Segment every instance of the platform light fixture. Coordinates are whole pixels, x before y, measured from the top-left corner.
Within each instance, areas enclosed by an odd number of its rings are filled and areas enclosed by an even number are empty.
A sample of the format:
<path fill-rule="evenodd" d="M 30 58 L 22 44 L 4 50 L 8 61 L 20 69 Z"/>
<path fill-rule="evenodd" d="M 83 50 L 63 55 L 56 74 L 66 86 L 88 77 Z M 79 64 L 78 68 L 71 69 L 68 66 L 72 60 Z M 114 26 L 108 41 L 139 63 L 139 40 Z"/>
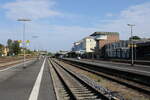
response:
<path fill-rule="evenodd" d="M 25 22 L 28 22 L 32 20 L 25 18 L 21 18 L 16 21 L 24 22 L 23 23 L 23 51 L 24 55 L 23 66 L 25 69 L 25 64 L 26 58 L 25 53 L 26 55 L 26 51 L 25 48 L 26 50 L 26 45 L 25 34 L 26 30 L 25 29 L 25 24 L 26 26 Z"/>

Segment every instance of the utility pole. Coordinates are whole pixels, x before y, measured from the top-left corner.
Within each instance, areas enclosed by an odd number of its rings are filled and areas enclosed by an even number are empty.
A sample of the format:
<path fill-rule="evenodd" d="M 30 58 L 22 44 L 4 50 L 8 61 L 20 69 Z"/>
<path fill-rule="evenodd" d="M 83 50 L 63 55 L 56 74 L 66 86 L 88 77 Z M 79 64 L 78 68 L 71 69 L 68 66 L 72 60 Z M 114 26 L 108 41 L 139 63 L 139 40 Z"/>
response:
<path fill-rule="evenodd" d="M 131 66 L 134 66 L 134 51 L 133 44 L 134 46 L 133 41 L 133 26 L 136 26 L 132 24 L 127 24 L 131 29 L 131 41 L 130 39 L 131 47 L 131 54 L 132 52 L 131 57 Z"/>
<path fill-rule="evenodd" d="M 23 22 L 23 51 L 24 57 L 23 64 L 23 68 L 25 68 L 26 55 L 26 51 L 25 48 L 26 50 L 26 45 L 25 34 L 26 30 L 25 32 L 25 22 L 30 21 L 32 20 L 28 19 L 25 19 L 24 18 L 16 20 L 19 21 Z"/>

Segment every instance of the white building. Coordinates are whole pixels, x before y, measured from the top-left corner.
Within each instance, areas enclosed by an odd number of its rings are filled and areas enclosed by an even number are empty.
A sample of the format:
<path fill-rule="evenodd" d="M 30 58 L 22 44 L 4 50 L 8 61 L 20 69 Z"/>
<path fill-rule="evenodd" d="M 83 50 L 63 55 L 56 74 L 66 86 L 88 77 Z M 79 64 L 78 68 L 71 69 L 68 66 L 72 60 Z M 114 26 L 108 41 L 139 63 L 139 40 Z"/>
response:
<path fill-rule="evenodd" d="M 93 52 L 96 46 L 96 42 L 94 38 L 90 36 L 89 37 L 83 38 L 83 39 L 79 41 L 74 43 L 74 45 L 72 49 L 72 51 L 74 51 L 78 53 L 83 53 L 87 52 L 85 53 Z"/>

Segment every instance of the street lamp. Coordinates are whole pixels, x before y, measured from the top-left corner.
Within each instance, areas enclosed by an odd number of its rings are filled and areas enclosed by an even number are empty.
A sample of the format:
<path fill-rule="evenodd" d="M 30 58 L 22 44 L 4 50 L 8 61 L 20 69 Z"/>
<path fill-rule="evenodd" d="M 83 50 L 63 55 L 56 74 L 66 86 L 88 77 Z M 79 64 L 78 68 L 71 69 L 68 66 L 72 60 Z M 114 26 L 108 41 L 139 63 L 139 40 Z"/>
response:
<path fill-rule="evenodd" d="M 26 43 L 25 38 L 25 22 L 30 21 L 32 20 L 29 19 L 22 18 L 17 20 L 18 21 L 24 22 L 23 23 L 23 50 L 24 56 L 23 65 L 25 69 L 25 63 L 26 59 L 25 54 Z"/>
<path fill-rule="evenodd" d="M 131 62 L 131 66 L 134 66 L 134 56 L 133 51 L 134 53 L 133 48 L 133 26 L 136 26 L 133 24 L 127 24 L 131 29 L 131 41 L 130 39 L 131 43 L 131 50 L 132 48 L 131 53 L 132 51 L 131 57 L 132 55 Z"/>
<path fill-rule="evenodd" d="M 33 36 L 31 37 L 35 39 L 36 39 L 40 37 L 35 35 Z M 34 50 L 36 50 L 36 53 L 38 51 L 38 47 L 36 46 L 35 45 Z"/>

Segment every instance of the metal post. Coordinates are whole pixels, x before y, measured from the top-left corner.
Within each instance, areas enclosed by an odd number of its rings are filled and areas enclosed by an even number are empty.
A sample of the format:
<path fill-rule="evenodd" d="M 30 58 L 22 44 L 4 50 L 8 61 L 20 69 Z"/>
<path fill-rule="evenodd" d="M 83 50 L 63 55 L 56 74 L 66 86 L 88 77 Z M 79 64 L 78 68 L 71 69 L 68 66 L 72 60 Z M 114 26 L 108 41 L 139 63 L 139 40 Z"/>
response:
<path fill-rule="evenodd" d="M 134 48 L 135 50 L 135 62 L 136 60 L 136 43 Z"/>
<path fill-rule="evenodd" d="M 35 45 L 34 50 L 36 50 L 36 56 L 37 54 L 38 50 L 36 46 Z M 40 36 L 32 36 L 33 39 L 36 39 Z M 37 59 L 39 59 L 39 56 L 37 56 Z"/>
<path fill-rule="evenodd" d="M 25 56 L 26 53 L 26 49 L 25 51 L 26 47 L 25 34 L 25 21 L 23 24 L 23 50 L 24 56 L 23 65 L 25 68 L 26 55 Z"/>
<path fill-rule="evenodd" d="M 131 43 L 132 55 L 132 59 L 131 63 L 132 61 L 131 65 L 134 66 L 134 56 L 133 51 L 134 53 L 133 46 L 133 33 L 132 28 L 133 26 L 131 24 Z"/>
<path fill-rule="evenodd" d="M 131 45 L 131 54 L 132 52 L 131 57 L 132 55 L 131 60 L 131 66 L 134 66 L 134 52 L 133 48 L 134 50 L 133 45 L 133 26 L 136 26 L 131 24 L 130 24 L 126 24 L 131 27 L 131 41 L 130 39 Z"/>
<path fill-rule="evenodd" d="M 92 57 L 94 60 L 94 52 L 92 52 Z"/>

